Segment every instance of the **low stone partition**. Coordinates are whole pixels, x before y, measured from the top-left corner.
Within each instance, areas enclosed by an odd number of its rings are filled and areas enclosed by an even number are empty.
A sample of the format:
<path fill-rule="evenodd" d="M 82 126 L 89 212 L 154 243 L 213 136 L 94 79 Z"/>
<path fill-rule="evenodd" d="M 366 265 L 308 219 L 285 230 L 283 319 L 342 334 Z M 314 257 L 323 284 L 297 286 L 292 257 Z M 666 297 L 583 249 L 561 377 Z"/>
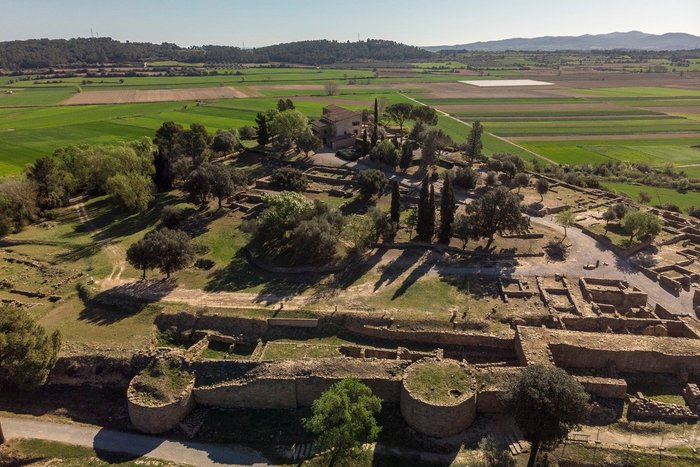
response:
<path fill-rule="evenodd" d="M 567 330 L 585 332 L 605 332 L 617 334 L 629 334 L 677 337 L 694 338 L 698 338 L 697 334 L 689 328 L 687 324 L 682 321 L 677 320 L 646 318 L 635 318 L 608 316 L 588 317 L 578 317 L 562 316 L 560 319 Z"/>
<path fill-rule="evenodd" d="M 400 407 L 402 415 L 408 425 L 417 431 L 429 436 L 442 438 L 452 436 L 462 432 L 470 426 L 476 417 L 477 396 L 475 383 L 473 375 L 467 367 L 456 362 L 451 362 L 428 359 L 414 364 L 405 372 L 401 389 Z M 454 382 L 451 389 L 445 394 L 433 394 L 427 395 L 424 390 L 418 389 L 420 374 L 424 371 L 435 371 L 439 378 L 459 378 L 460 383 Z M 436 385 L 443 389 L 451 386 L 443 381 L 436 381 Z M 462 380 L 466 380 L 468 384 L 461 384 Z"/>
<path fill-rule="evenodd" d="M 389 349 L 352 345 L 342 345 L 339 350 L 342 355 L 353 358 L 375 358 L 395 360 L 406 360 L 414 362 L 426 358 L 440 358 L 444 355 L 441 349 L 430 352 L 415 351 L 402 347 L 395 349 Z"/>
<path fill-rule="evenodd" d="M 635 397 L 630 397 L 629 402 L 627 416 L 630 421 L 661 421 L 675 423 L 696 423 L 699 417 L 691 411 L 688 407 L 674 404 L 665 403 L 649 399 L 645 397 L 641 393 L 637 393 Z"/>
<path fill-rule="evenodd" d="M 634 307 L 639 307 L 646 306 L 647 302 L 647 294 L 634 287 L 630 287 L 625 281 L 611 279 L 589 278 L 582 277 L 579 281 L 584 298 L 589 301 L 601 304 L 605 304 L 614 306 L 623 310 L 627 310 Z"/>
<path fill-rule="evenodd" d="M 118 357 L 102 355 L 76 355 L 59 357 L 48 378 L 47 384 L 51 385 L 86 386 L 98 387 L 127 388 L 132 378 L 147 366 L 152 357 L 149 353 L 143 352 L 130 356 Z"/>
<path fill-rule="evenodd" d="M 589 376 L 575 376 L 575 379 L 582 385 L 586 392 L 594 396 L 606 398 L 619 399 L 625 399 L 627 395 L 627 382 L 623 379 L 609 378 L 605 378 Z"/>
<path fill-rule="evenodd" d="M 429 344 L 439 347 L 459 346 L 469 348 L 477 348 L 508 353 L 512 355 L 514 347 L 514 341 L 512 337 L 501 337 L 492 335 L 462 332 L 438 331 L 413 331 L 407 330 L 391 329 L 384 327 L 365 325 L 350 328 L 354 332 L 364 336 L 394 341 L 399 341 Z"/>

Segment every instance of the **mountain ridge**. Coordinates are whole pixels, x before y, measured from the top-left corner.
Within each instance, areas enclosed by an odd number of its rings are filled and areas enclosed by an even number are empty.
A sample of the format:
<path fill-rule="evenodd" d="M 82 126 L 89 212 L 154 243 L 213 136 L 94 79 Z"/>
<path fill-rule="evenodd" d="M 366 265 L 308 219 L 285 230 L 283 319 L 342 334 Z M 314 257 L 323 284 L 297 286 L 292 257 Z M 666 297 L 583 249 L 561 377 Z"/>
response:
<path fill-rule="evenodd" d="M 583 51 L 623 49 L 630 50 L 691 50 L 700 48 L 700 36 L 679 32 L 671 32 L 663 34 L 651 34 L 638 31 L 630 31 L 626 32 L 615 32 L 604 34 L 588 34 L 577 36 L 543 36 L 531 38 L 513 38 L 491 41 L 481 41 L 465 44 L 430 46 L 421 47 L 432 52 L 446 50 L 499 51 L 551 51 L 568 50 Z"/>

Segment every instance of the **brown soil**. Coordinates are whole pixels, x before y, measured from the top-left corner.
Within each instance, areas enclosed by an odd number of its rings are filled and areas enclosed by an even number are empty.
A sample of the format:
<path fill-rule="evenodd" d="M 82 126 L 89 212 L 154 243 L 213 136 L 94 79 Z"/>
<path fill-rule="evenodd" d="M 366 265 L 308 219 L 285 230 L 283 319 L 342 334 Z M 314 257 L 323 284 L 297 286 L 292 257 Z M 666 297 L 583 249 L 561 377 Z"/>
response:
<path fill-rule="evenodd" d="M 629 108 L 621 105 L 598 103 L 581 103 L 579 104 L 496 104 L 474 105 L 441 105 L 437 108 L 449 112 L 470 112 L 493 111 L 551 111 L 574 110 L 586 111 L 597 110 L 620 110 L 620 113 L 624 115 Z"/>
<path fill-rule="evenodd" d="M 108 104 L 138 103 L 149 102 L 182 101 L 195 100 L 208 100 L 234 98 L 242 98 L 249 97 L 246 93 L 231 87 L 212 87 L 208 88 L 166 89 L 132 90 L 90 91 L 75 94 L 63 102 L 63 105 Z"/>
<path fill-rule="evenodd" d="M 426 83 L 421 86 L 429 90 L 425 97 L 442 99 L 443 98 L 537 98 L 570 97 L 577 95 L 563 88 L 556 86 L 547 86 L 547 90 L 537 87 L 527 87 L 523 86 L 509 87 L 491 87 L 493 88 L 471 86 L 463 83 L 456 82 L 452 83 Z"/>

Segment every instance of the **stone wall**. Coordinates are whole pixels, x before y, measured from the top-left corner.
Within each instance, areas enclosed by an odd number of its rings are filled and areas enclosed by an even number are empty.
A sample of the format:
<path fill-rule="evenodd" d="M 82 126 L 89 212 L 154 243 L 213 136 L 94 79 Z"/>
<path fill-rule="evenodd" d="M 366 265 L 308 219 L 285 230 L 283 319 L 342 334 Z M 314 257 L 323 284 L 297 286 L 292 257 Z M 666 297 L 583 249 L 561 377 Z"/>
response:
<path fill-rule="evenodd" d="M 584 298 L 589 301 L 602 304 L 608 304 L 624 310 L 634 307 L 641 307 L 646 305 L 647 301 L 647 294 L 633 287 L 628 287 L 624 281 L 594 278 L 580 278 L 580 283 Z"/>
<path fill-rule="evenodd" d="M 621 399 L 625 399 L 627 394 L 627 384 L 624 379 L 604 378 L 588 376 L 575 376 L 576 379 L 590 395 L 606 398 Z"/>
<path fill-rule="evenodd" d="M 618 334 L 643 334 L 648 333 L 648 329 L 657 326 L 663 326 L 665 335 L 672 337 L 682 337 L 697 338 L 696 334 L 690 330 L 684 322 L 675 320 L 644 318 L 634 318 L 607 316 L 591 317 L 574 317 L 562 316 L 560 319 L 565 326 L 567 330 L 589 332 L 610 332 Z"/>
<path fill-rule="evenodd" d="M 260 408 L 293 408 L 310 405 L 321 393 L 345 377 L 354 376 L 369 386 L 373 392 L 387 402 L 399 402 L 402 371 L 410 362 L 391 360 L 333 358 L 325 359 L 267 362 L 196 362 L 194 367 L 198 377 L 198 382 L 194 390 L 195 399 L 198 404 L 209 406 Z"/>
<path fill-rule="evenodd" d="M 364 325 L 366 326 L 353 327 L 351 331 L 362 335 L 386 340 L 401 341 L 430 344 L 441 347 L 452 346 L 472 347 L 497 351 L 501 351 L 512 354 L 514 349 L 514 341 L 512 337 L 502 337 L 484 334 L 460 332 L 436 331 L 411 331 L 394 329 L 390 329 L 383 327 Z"/>
<path fill-rule="evenodd" d="M 148 405 L 141 402 L 137 396 L 134 387 L 130 385 L 127 393 L 128 411 L 131 423 L 140 431 L 150 434 L 157 434 L 164 433 L 173 429 L 188 415 L 195 406 L 195 400 L 193 394 L 193 389 L 195 381 L 193 378 L 189 385 L 185 389 L 180 396 L 176 398 L 173 402 L 159 405 Z"/>
<path fill-rule="evenodd" d="M 120 357 L 112 357 L 101 355 L 88 355 L 66 356 L 59 357 L 47 380 L 47 384 L 77 386 L 86 385 L 96 387 L 112 387 L 127 388 L 133 377 L 146 367 L 151 358 L 146 353 Z"/>
<path fill-rule="evenodd" d="M 641 335 L 589 333 L 518 326 L 516 336 L 516 349 L 521 365 L 542 364 L 574 369 L 591 369 L 605 371 L 613 364 L 619 372 L 634 373 L 643 373 L 674 374 L 684 381 L 691 376 L 700 376 L 700 340 L 695 339 L 646 336 Z"/>
<path fill-rule="evenodd" d="M 644 397 L 641 393 L 637 393 L 636 397 L 630 397 L 627 415 L 630 421 L 636 420 L 645 421 L 663 421 L 675 423 L 679 423 L 684 422 L 693 423 L 698 420 L 698 416 L 691 411 L 688 407 L 656 401 Z"/>
<path fill-rule="evenodd" d="M 696 413 L 700 412 L 700 389 L 697 384 L 692 383 L 688 383 L 684 389 L 683 395 L 687 405 L 692 411 Z"/>

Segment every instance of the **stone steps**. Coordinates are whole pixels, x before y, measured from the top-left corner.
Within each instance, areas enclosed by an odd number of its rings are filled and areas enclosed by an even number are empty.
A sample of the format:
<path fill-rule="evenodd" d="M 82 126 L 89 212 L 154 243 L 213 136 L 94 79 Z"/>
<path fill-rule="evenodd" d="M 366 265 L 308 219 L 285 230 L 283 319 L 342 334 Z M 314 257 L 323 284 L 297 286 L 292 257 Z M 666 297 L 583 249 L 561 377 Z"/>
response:
<path fill-rule="evenodd" d="M 506 433 L 506 439 L 508 443 L 508 448 L 512 455 L 516 456 L 523 453 L 529 452 L 529 447 L 526 442 L 521 440 L 519 435 L 514 432 Z"/>
<path fill-rule="evenodd" d="M 293 462 L 299 462 L 311 458 L 313 450 L 313 443 L 305 443 L 303 444 L 295 445 L 293 455 Z"/>

